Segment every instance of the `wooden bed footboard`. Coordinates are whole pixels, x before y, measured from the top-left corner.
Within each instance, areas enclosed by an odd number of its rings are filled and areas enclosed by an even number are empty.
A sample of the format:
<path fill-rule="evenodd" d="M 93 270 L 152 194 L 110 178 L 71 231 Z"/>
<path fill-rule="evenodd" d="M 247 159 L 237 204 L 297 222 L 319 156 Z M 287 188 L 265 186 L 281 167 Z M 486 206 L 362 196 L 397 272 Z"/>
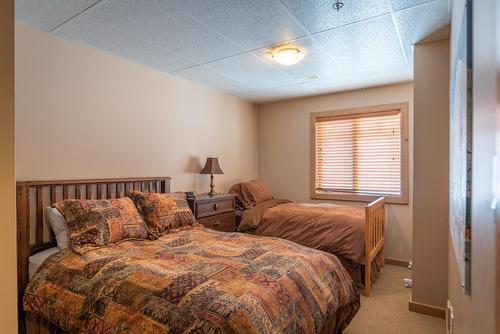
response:
<path fill-rule="evenodd" d="M 383 197 L 381 197 L 365 206 L 365 275 L 364 290 L 363 292 L 365 296 L 369 296 L 371 289 L 371 269 L 372 263 L 380 252 L 383 267 L 384 263 L 384 235 L 385 213 L 385 201 Z"/>

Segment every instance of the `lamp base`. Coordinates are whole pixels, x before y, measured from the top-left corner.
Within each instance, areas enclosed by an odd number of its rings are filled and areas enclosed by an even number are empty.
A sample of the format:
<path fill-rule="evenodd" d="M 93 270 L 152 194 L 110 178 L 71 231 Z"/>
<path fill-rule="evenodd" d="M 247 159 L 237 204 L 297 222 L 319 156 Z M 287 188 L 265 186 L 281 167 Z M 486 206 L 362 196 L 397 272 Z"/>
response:
<path fill-rule="evenodd" d="M 213 174 L 211 174 L 210 191 L 208 192 L 208 196 L 213 197 L 217 195 L 217 194 L 214 190 L 215 185 L 213 181 Z"/>

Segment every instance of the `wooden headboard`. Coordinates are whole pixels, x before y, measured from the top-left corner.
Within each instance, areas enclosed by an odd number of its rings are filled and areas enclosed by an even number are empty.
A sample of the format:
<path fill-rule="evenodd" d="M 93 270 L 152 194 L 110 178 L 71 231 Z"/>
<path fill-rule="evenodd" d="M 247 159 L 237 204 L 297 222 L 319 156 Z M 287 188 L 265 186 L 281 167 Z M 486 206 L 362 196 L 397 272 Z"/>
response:
<path fill-rule="evenodd" d="M 94 179 L 66 180 L 30 181 L 17 181 L 17 250 L 19 311 L 20 329 L 24 326 L 24 318 L 22 308 L 22 297 L 29 279 L 28 268 L 28 257 L 34 254 L 57 245 L 53 234 L 44 222 L 44 208 L 60 200 L 73 198 L 82 199 L 107 199 L 123 197 L 128 190 L 135 190 L 164 193 L 170 192 L 170 177 L 144 177 L 138 178 Z"/>

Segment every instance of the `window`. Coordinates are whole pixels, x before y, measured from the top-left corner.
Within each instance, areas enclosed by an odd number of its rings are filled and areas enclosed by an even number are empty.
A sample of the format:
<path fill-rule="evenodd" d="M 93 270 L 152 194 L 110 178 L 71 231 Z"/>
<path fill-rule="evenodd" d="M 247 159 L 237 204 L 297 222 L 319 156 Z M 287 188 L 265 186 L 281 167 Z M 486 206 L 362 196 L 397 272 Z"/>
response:
<path fill-rule="evenodd" d="M 369 201 L 381 196 L 385 196 L 388 203 L 408 203 L 408 141 L 407 137 L 408 129 L 408 103 L 398 104 L 311 114 L 311 198 L 362 201 Z"/>

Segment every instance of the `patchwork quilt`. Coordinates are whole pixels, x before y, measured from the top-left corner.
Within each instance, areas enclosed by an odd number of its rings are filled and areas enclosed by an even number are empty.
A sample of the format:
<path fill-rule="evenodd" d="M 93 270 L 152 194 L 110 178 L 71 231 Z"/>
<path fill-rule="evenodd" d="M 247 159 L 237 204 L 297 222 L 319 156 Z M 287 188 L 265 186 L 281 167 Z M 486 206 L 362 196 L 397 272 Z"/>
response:
<path fill-rule="evenodd" d="M 69 249 L 56 253 L 44 262 L 27 287 L 24 297 L 24 309 L 37 314 L 67 331 L 77 333 L 129 333 L 133 334 L 162 333 L 341 333 L 359 309 L 360 303 L 358 292 L 348 274 L 334 255 L 304 247 L 285 240 L 234 233 L 221 233 L 196 225 L 154 240 L 127 240 L 78 255 Z"/>

